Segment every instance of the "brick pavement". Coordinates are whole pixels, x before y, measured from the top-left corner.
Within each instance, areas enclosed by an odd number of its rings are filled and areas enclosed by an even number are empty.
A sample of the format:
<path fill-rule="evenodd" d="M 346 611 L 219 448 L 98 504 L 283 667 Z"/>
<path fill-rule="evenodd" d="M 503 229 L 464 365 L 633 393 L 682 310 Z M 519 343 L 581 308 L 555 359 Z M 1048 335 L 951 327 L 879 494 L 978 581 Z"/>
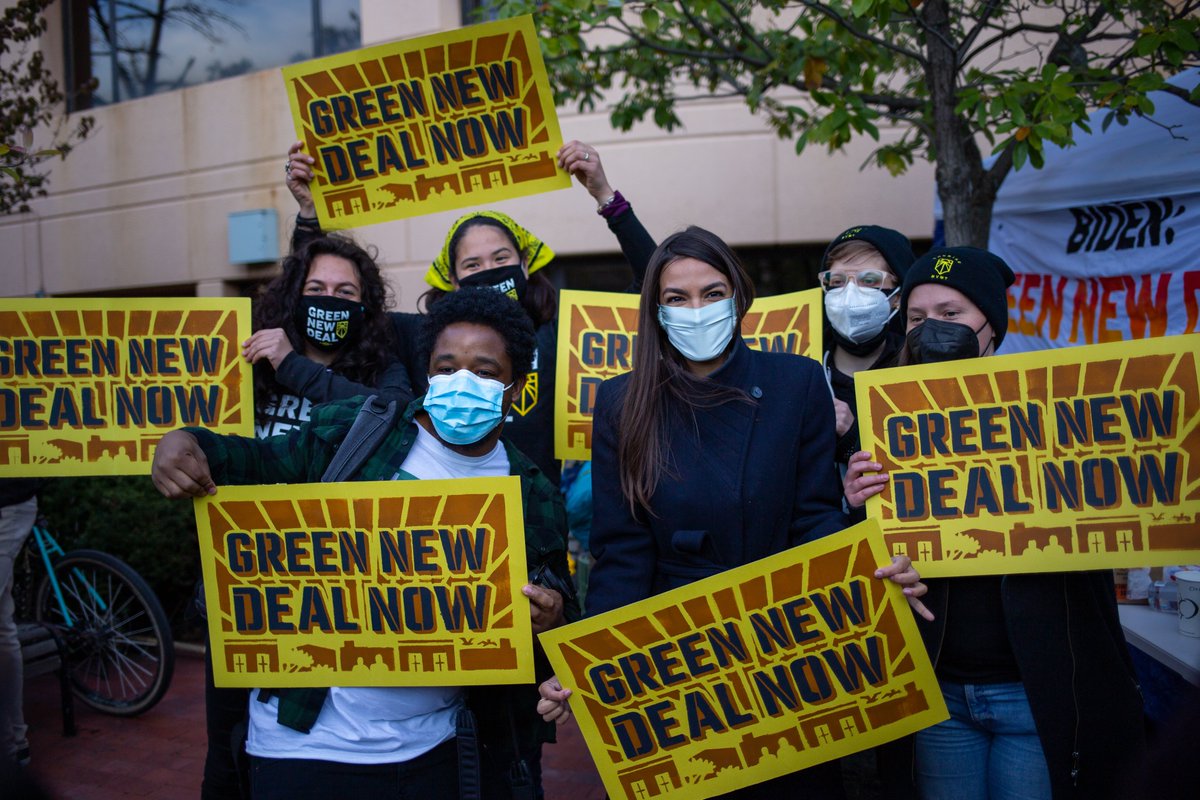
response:
<path fill-rule="evenodd" d="M 118 798 L 146 798 L 150 800 L 173 800 L 199 797 L 205 742 L 203 702 L 203 661 L 180 653 L 170 691 L 159 704 L 141 717 L 125 718 L 106 715 L 76 702 L 77 736 L 65 739 L 61 734 L 57 679 L 51 675 L 29 680 L 26 686 L 26 718 L 31 727 L 31 776 L 55 798 L 62 800 L 114 800 Z M 543 767 L 546 796 L 551 800 L 602 800 L 605 794 L 574 722 L 560 730 L 560 743 L 546 748 Z M 8 793 L 0 786 L 0 796 Z"/>

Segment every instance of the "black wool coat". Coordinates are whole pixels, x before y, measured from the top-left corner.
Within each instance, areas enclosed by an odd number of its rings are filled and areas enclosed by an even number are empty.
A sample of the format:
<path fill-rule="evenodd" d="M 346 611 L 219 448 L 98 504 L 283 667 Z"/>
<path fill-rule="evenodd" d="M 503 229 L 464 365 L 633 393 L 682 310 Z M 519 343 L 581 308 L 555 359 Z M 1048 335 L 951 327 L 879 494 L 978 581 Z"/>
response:
<path fill-rule="evenodd" d="M 621 492 L 617 448 L 620 413 L 630 375 L 621 375 L 605 382 L 598 392 L 593 423 L 593 525 L 590 543 L 595 560 L 588 584 L 587 613 L 592 616 L 839 531 L 848 524 L 841 505 L 841 486 L 834 463 L 835 426 L 831 396 L 820 365 L 809 358 L 751 350 L 739 339 L 726 363 L 709 377 L 712 381 L 742 390 L 747 398 L 695 410 L 695 420 L 687 409 L 674 409 L 667 422 L 669 463 L 652 498 L 652 515 L 641 510 L 634 516 Z"/>

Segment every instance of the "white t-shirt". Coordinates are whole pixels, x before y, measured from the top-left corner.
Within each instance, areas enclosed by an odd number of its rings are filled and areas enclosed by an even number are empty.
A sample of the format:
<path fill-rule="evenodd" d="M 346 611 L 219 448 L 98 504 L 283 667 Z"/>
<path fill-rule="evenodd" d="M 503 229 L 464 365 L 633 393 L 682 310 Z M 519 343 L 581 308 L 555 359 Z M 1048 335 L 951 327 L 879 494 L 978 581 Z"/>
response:
<path fill-rule="evenodd" d="M 361 764 L 397 763 L 414 759 L 454 736 L 456 716 L 466 697 L 461 687 L 332 687 L 310 732 L 305 734 L 277 723 L 278 697 L 260 703 L 255 690 L 251 692 L 247 750 L 251 755 L 274 758 L 299 758 Z M 468 457 L 447 448 L 419 424 L 416 442 L 393 479 L 444 479 L 507 476 L 511 467 L 502 443 L 484 457 Z"/>

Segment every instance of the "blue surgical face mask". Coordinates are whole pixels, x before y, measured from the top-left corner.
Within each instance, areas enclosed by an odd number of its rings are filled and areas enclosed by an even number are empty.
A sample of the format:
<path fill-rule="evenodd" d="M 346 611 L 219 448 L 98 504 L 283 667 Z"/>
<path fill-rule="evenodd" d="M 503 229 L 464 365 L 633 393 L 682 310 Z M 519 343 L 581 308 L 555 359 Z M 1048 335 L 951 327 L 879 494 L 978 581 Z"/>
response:
<path fill-rule="evenodd" d="M 674 307 L 659 305 L 658 318 L 660 325 L 665 329 L 670 343 L 687 359 L 694 362 L 708 362 L 720 356 L 728 346 L 733 336 L 736 323 L 735 300 L 731 297 L 698 308 Z"/>
<path fill-rule="evenodd" d="M 438 374 L 429 377 L 429 387 L 423 403 L 424 410 L 428 413 L 439 437 L 447 443 L 455 445 L 469 445 L 480 441 L 499 425 L 503 417 L 503 393 L 512 386 L 504 386 L 500 381 L 479 377 L 469 370 L 462 369 L 452 374 Z"/>

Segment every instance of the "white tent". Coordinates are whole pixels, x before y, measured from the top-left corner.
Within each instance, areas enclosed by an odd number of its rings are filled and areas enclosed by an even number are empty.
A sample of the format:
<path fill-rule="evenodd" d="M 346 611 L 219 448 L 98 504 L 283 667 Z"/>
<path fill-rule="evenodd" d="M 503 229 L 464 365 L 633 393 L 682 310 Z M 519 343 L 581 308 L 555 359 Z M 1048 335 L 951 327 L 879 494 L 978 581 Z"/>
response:
<path fill-rule="evenodd" d="M 1043 169 L 1026 168 L 1008 175 L 997 197 L 988 247 L 1005 259 L 1019 276 L 1009 294 L 1010 328 L 1001 352 L 1014 352 L 1200 331 L 1200 109 L 1164 92 L 1156 92 L 1153 121 L 1135 118 L 1124 127 L 1114 123 L 1102 133 L 1103 109 L 1090 115 L 1091 134 L 1078 132 L 1074 148 L 1048 148 Z M 1200 71 L 1190 71 L 1171 80 L 1188 90 L 1200 80 Z"/>

